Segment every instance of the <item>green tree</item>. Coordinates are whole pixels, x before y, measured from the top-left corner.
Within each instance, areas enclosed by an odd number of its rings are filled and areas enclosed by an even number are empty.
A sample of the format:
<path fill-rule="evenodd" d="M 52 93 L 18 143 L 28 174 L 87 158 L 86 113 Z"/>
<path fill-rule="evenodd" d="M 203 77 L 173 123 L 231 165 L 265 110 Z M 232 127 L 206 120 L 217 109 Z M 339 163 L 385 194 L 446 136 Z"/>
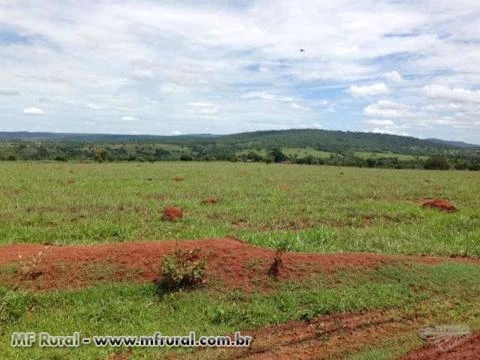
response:
<path fill-rule="evenodd" d="M 424 168 L 430 170 L 447 170 L 451 167 L 450 166 L 446 158 L 439 156 L 431 156 L 426 162 Z"/>
<path fill-rule="evenodd" d="M 95 149 L 94 160 L 98 162 L 103 162 L 107 160 L 107 151 L 103 148 L 97 148 Z"/>
<path fill-rule="evenodd" d="M 288 159 L 287 158 L 286 155 L 282 152 L 280 148 L 273 148 L 269 155 L 271 155 L 273 160 L 275 163 L 279 163 L 284 161 Z"/>

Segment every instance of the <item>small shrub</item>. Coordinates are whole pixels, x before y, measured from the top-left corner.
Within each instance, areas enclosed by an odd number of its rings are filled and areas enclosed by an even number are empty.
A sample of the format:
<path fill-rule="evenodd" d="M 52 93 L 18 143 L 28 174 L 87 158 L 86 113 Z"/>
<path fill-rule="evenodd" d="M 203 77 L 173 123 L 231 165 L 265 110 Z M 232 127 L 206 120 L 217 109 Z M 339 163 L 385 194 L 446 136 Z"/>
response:
<path fill-rule="evenodd" d="M 192 250 L 187 250 L 177 249 L 163 258 L 160 269 L 161 277 L 158 283 L 157 292 L 162 293 L 189 289 L 207 282 L 205 281 L 207 260 L 202 256 L 200 247 Z"/>
<path fill-rule="evenodd" d="M 41 276 L 44 273 L 40 269 L 41 264 L 44 253 L 40 251 L 35 255 L 30 258 L 24 259 L 21 255 L 19 256 L 20 262 L 20 266 L 17 272 L 21 275 L 23 279 L 30 280 L 34 280 Z"/>
<path fill-rule="evenodd" d="M 280 270 L 283 264 L 283 258 L 282 260 L 283 255 L 288 248 L 288 246 L 287 242 L 283 241 L 277 245 L 276 250 L 273 261 L 269 268 L 268 273 L 268 275 L 274 278 L 278 278 L 280 274 Z"/>

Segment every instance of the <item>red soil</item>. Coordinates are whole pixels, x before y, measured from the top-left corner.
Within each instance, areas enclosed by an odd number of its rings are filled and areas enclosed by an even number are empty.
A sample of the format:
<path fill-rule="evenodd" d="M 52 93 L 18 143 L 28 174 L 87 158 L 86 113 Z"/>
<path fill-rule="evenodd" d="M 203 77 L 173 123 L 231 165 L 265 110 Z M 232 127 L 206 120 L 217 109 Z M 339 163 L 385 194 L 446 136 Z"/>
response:
<path fill-rule="evenodd" d="M 430 200 L 425 200 L 421 202 L 422 207 L 427 208 L 433 208 L 441 210 L 441 211 L 454 212 L 458 209 L 452 204 L 446 200 L 438 199 L 428 199 Z"/>
<path fill-rule="evenodd" d="M 315 318 L 310 321 L 295 321 L 245 332 L 244 335 L 252 335 L 253 343 L 248 349 L 202 349 L 197 352 L 206 352 L 200 358 L 209 358 L 209 354 L 216 354 L 215 358 L 236 359 L 254 359 L 258 360 L 279 359 L 338 359 L 365 349 L 369 347 L 379 347 L 387 341 L 411 333 L 413 328 L 416 332 L 425 321 L 416 315 L 400 316 L 396 310 L 363 312 L 326 315 Z M 415 350 L 404 356 L 402 360 L 473 360 L 479 359 L 480 339 L 480 331 L 462 341 L 453 348 L 445 352 L 441 351 L 435 346 L 431 345 Z"/>
<path fill-rule="evenodd" d="M 447 351 L 441 351 L 436 345 L 432 344 L 426 346 L 409 353 L 402 359 L 407 360 L 476 360 L 480 359 L 480 332 L 477 332 L 461 341 L 458 345 Z"/>
<path fill-rule="evenodd" d="M 252 336 L 253 342 L 249 349 L 204 349 L 197 351 L 203 355 L 197 358 L 253 359 L 259 360 L 278 359 L 336 359 L 343 358 L 346 354 L 360 351 L 367 346 L 377 346 L 386 340 L 406 333 L 419 326 L 412 318 L 400 318 L 391 312 L 368 312 L 363 314 L 353 313 L 328 315 L 318 317 L 309 322 L 303 321 L 296 321 L 274 326 L 267 327 L 244 333 Z"/>
<path fill-rule="evenodd" d="M 183 210 L 177 207 L 168 207 L 164 209 L 163 215 L 163 219 L 166 220 L 171 221 L 175 221 L 179 219 L 183 218 Z"/>
<path fill-rule="evenodd" d="M 278 284 L 269 277 L 268 272 L 275 257 L 274 251 L 245 244 L 233 238 L 192 241 L 166 241 L 88 245 L 54 246 L 31 245 L 19 244 L 0 247 L 0 284 L 15 285 L 20 284 L 25 287 L 37 290 L 46 290 L 56 288 L 76 288 L 98 283 L 107 283 L 127 281 L 132 282 L 152 282 L 158 279 L 160 264 L 163 256 L 178 247 L 189 249 L 200 247 L 208 259 L 207 278 L 209 282 L 208 286 L 219 286 L 223 288 L 241 288 L 247 291 L 272 291 Z M 387 264 L 417 262 L 428 264 L 435 264 L 446 261 L 465 262 L 474 261 L 467 259 L 444 259 L 432 257 L 407 257 L 360 253 L 323 254 L 285 253 L 282 257 L 282 262 L 277 279 L 281 281 L 300 279 L 305 280 L 317 274 L 339 269 L 367 267 L 371 268 Z M 27 263 L 28 274 L 17 269 L 23 269 Z"/>

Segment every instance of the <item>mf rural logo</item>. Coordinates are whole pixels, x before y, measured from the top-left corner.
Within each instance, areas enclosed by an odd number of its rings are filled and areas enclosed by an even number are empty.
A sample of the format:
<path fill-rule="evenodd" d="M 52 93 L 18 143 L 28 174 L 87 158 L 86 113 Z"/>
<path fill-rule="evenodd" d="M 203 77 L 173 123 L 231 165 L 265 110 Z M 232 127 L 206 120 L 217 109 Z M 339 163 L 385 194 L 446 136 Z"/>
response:
<path fill-rule="evenodd" d="M 428 325 L 421 328 L 420 333 L 421 338 L 426 342 L 436 345 L 440 350 L 445 352 L 453 348 L 461 343 L 467 335 L 470 335 L 471 333 L 469 326 L 465 325 Z"/>

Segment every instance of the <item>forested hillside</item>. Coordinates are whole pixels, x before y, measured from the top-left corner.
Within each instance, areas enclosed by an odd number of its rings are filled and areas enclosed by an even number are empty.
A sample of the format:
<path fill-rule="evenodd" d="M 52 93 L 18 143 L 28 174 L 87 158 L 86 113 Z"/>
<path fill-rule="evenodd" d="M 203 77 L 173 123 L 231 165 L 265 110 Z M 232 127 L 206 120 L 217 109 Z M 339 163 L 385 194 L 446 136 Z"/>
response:
<path fill-rule="evenodd" d="M 20 132 L 14 133 L 0 132 L 0 160 L 38 160 L 75 161 L 149 161 L 202 160 L 283 162 L 370 167 L 450 169 L 451 168 L 476 170 L 480 168 L 480 147 L 473 145 L 433 139 L 423 140 L 410 137 L 371 133 L 332 131 L 313 129 L 294 129 L 290 130 L 249 132 L 229 135 L 214 135 L 206 134 L 171 136 L 49 133 L 38 133 Z"/>

